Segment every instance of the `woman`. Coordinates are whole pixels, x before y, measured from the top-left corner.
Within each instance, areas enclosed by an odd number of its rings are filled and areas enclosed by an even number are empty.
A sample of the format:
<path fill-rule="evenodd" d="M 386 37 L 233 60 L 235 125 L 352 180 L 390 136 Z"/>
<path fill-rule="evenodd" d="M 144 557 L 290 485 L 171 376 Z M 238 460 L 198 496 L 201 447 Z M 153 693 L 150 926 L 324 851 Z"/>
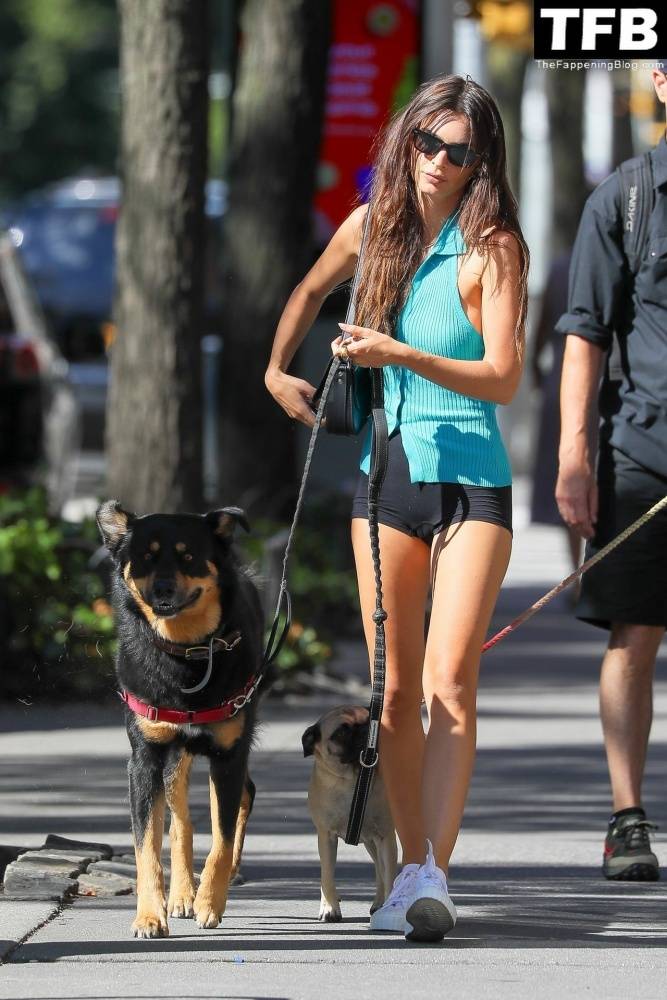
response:
<path fill-rule="evenodd" d="M 333 352 L 347 351 L 356 364 L 384 368 L 385 400 L 390 436 L 388 464 L 379 509 L 387 652 L 387 680 L 380 741 L 383 774 L 402 851 L 403 867 L 385 904 L 371 917 L 371 929 L 402 932 L 411 940 L 440 940 L 455 923 L 456 911 L 448 895 L 446 873 L 460 826 L 474 760 L 476 736 L 476 695 L 481 648 L 509 559 L 511 547 L 511 472 L 495 419 L 495 405 L 511 401 L 521 377 L 528 254 L 517 219 L 517 207 L 507 183 L 503 126 L 492 97 L 472 80 L 446 75 L 424 84 L 380 138 L 374 173 L 368 241 L 362 264 L 355 325 L 340 324 L 346 338 L 334 341 Z M 341 226 L 320 258 L 293 292 L 280 319 L 265 384 L 289 416 L 312 425 L 312 385 L 285 372 L 329 290 L 354 273 L 367 206 L 359 206 Z M 352 536 L 366 639 L 372 655 L 374 640 L 374 584 L 366 506 L 371 432 L 363 450 L 359 484 L 352 511 Z M 432 610 L 426 639 L 424 625 L 429 585 L 432 591 Z M 428 729 L 425 736 L 421 719 L 422 693 L 428 710 Z"/>

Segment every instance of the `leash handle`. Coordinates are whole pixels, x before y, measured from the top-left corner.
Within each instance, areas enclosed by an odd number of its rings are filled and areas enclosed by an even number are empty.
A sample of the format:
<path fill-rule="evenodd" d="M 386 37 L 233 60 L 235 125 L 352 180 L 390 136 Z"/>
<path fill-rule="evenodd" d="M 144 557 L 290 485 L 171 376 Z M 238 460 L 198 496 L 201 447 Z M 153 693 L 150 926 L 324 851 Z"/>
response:
<path fill-rule="evenodd" d="M 353 795 L 345 838 L 346 843 L 356 845 L 359 841 L 366 807 L 379 757 L 379 732 L 383 707 L 386 667 L 386 644 L 384 624 L 388 615 L 383 606 L 383 600 L 378 519 L 377 514 L 379 498 L 387 467 L 388 449 L 388 430 L 384 400 L 384 376 L 381 368 L 371 370 L 372 384 L 372 412 L 373 428 L 371 462 L 368 490 L 368 518 L 376 591 L 376 600 L 373 618 L 376 628 L 373 668 L 373 681 L 371 699 L 369 707 L 369 726 L 366 746 L 360 755 L 360 767 Z"/>

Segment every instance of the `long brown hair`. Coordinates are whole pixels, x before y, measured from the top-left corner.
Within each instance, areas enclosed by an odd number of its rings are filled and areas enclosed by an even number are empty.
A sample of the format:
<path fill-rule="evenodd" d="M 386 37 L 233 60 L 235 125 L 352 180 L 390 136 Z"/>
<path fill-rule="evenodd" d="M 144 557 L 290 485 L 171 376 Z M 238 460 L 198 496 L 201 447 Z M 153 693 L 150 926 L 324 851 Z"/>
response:
<path fill-rule="evenodd" d="M 516 330 L 517 349 L 521 352 L 526 315 L 529 254 L 518 220 L 518 206 L 507 180 L 504 129 L 496 104 L 488 92 L 469 78 L 444 74 L 422 85 L 408 105 L 395 115 L 378 137 L 370 202 L 372 209 L 357 298 L 357 323 L 392 335 L 412 278 L 424 255 L 425 243 L 424 223 L 414 179 L 416 155 L 411 139 L 412 129 L 458 114 L 467 116 L 471 129 L 470 148 L 484 154 L 481 161 L 469 180 L 458 207 L 458 223 L 469 253 L 475 250 L 487 257 L 493 239 L 484 233 L 489 230 L 503 230 L 512 233 L 518 241 L 521 255 L 520 310 Z"/>

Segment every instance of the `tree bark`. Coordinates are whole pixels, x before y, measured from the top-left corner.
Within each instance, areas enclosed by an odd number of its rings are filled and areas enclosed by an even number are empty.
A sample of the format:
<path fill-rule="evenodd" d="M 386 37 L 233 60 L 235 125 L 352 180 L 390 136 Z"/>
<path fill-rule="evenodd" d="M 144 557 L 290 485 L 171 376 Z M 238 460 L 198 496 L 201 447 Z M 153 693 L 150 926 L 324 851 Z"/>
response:
<path fill-rule="evenodd" d="M 496 100 L 503 123 L 506 143 L 508 175 L 512 191 L 518 203 L 520 200 L 521 176 L 520 172 L 522 139 L 521 132 L 521 112 L 525 75 L 529 57 L 526 52 L 502 42 L 496 42 L 487 47 L 489 86 L 489 91 Z"/>
<path fill-rule="evenodd" d="M 221 388 L 221 427 L 222 499 L 266 515 L 283 516 L 290 512 L 295 490 L 295 428 L 266 391 L 264 377 L 276 324 L 289 293 L 302 276 L 310 261 L 312 205 L 324 102 L 330 19 L 329 0 L 246 0 L 242 24 L 243 42 L 234 101 L 229 180 L 229 207 L 225 221 L 225 314 Z"/>
<path fill-rule="evenodd" d="M 204 190 L 207 161 L 208 0 L 118 0 L 121 19 L 121 73 L 122 109 L 121 157 L 123 188 L 122 208 L 117 231 L 117 291 L 114 311 L 117 333 L 111 354 L 111 380 L 108 405 L 107 432 L 109 493 L 134 510 L 172 512 L 202 507 L 201 339 L 203 319 L 204 229 Z"/>
<path fill-rule="evenodd" d="M 551 157 L 553 176 L 553 212 L 551 251 L 553 257 L 572 248 L 574 242 L 586 195 L 586 183 L 583 153 L 583 119 L 586 72 L 547 72 L 545 78 L 546 94 L 548 107 Z"/>

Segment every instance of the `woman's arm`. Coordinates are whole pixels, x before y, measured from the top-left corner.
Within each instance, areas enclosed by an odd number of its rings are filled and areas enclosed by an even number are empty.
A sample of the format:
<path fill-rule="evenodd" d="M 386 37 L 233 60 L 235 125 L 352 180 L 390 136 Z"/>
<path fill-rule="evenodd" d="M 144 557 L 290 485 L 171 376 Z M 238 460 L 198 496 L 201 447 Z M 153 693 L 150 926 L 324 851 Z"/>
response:
<path fill-rule="evenodd" d="M 339 228 L 322 254 L 290 296 L 279 320 L 265 377 L 265 383 L 269 391 L 290 417 L 312 426 L 314 416 L 308 403 L 315 390 L 307 381 L 285 374 L 296 352 L 316 318 L 325 298 L 334 287 L 352 276 L 359 251 L 363 222 L 367 208 L 365 204 L 354 210 Z"/>
<path fill-rule="evenodd" d="M 380 333 L 348 324 L 340 324 L 341 328 L 353 337 L 354 343 L 347 345 L 349 355 L 355 363 L 364 366 L 402 365 L 430 381 L 464 395 L 503 404 L 509 403 L 516 392 L 522 371 L 522 361 L 516 344 L 516 328 L 520 312 L 520 253 L 517 241 L 511 233 L 496 233 L 480 274 L 482 328 L 486 355 L 479 361 L 465 361 L 446 358 L 420 351 Z"/>

